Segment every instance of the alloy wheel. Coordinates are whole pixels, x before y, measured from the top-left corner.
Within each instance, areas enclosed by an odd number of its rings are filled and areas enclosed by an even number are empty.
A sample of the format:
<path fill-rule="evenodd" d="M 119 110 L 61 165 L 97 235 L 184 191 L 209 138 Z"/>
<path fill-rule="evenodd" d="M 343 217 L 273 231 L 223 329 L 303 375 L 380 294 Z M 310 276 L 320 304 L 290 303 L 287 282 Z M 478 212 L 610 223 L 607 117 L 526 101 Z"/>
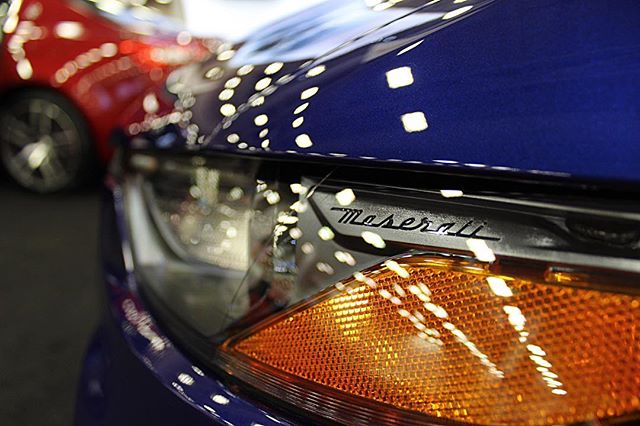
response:
<path fill-rule="evenodd" d="M 18 101 L 9 108 L 3 110 L 0 116 L 0 127 L 5 131 L 0 136 L 2 143 L 2 158 L 5 166 L 9 173 L 18 183 L 27 188 L 39 192 L 53 192 L 70 186 L 74 181 L 82 162 L 81 138 L 77 126 L 71 117 L 61 106 L 50 100 L 39 98 L 26 98 Z"/>

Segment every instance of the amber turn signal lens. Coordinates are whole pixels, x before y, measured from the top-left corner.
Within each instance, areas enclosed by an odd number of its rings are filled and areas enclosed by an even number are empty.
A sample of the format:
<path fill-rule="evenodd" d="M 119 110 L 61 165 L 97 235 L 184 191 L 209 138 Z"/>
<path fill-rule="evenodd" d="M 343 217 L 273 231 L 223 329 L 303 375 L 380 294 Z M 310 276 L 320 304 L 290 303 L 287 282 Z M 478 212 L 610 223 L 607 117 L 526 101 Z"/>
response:
<path fill-rule="evenodd" d="M 227 342 L 225 350 L 237 357 L 246 359 L 254 372 L 283 378 L 283 382 L 314 388 L 321 393 L 349 395 L 375 402 L 381 411 L 391 408 L 435 418 L 474 424 L 544 425 L 572 423 L 597 419 L 634 415 L 640 407 L 640 297 L 538 283 L 505 276 L 495 276 L 470 265 L 444 263 L 436 259 L 412 258 L 388 262 L 337 285 L 314 301 L 238 339 Z"/>

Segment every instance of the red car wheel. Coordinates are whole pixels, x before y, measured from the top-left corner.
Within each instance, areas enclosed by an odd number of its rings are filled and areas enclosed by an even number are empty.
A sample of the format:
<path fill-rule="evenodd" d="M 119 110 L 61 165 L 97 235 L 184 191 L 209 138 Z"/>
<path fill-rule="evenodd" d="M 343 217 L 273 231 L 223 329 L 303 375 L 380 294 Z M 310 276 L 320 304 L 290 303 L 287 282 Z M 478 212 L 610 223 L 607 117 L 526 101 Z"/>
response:
<path fill-rule="evenodd" d="M 7 129 L 0 136 L 0 152 L 4 166 L 12 178 L 23 187 L 36 192 L 45 193 L 60 191 L 77 186 L 91 169 L 94 162 L 94 157 L 89 130 L 84 118 L 71 102 L 59 94 L 44 90 L 32 90 L 17 93 L 9 98 L 0 109 L 0 128 Z"/>

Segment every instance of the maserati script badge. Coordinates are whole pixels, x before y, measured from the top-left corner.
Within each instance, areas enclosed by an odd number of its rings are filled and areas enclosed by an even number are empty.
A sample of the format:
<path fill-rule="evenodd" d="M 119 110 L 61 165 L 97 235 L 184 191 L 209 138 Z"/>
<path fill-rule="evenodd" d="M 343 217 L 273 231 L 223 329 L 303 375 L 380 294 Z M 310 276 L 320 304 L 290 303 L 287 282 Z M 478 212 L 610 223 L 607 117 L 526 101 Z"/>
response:
<path fill-rule="evenodd" d="M 386 217 L 382 218 L 375 214 L 365 214 L 363 209 L 336 207 L 332 207 L 331 210 L 341 212 L 341 216 L 337 223 L 372 228 L 388 229 L 411 232 L 416 232 L 469 239 L 470 238 L 482 240 L 499 241 L 499 237 L 485 234 L 482 232 L 487 223 L 478 223 L 474 220 L 462 221 L 451 221 L 435 222 L 426 217 L 419 218 L 414 217 L 396 218 L 394 214 L 390 214 Z"/>

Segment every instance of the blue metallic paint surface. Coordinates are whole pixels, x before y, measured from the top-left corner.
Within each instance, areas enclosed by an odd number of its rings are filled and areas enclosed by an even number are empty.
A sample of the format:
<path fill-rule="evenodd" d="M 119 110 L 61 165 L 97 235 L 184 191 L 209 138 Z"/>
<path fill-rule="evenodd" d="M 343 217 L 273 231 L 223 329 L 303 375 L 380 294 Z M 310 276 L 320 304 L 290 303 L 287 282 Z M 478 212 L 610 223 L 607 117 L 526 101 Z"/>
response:
<path fill-rule="evenodd" d="M 605 1 L 549 0 L 534 2 L 499 0 L 462 3 L 440 2 L 413 12 L 404 8 L 406 16 L 388 15 L 389 23 L 384 26 L 375 11 L 354 9 L 354 1 L 329 3 L 344 16 L 337 28 L 323 29 L 333 14 L 304 25 L 304 16 L 258 34 L 240 47 L 228 63 L 207 63 L 186 86 L 198 87 L 192 121 L 199 126 L 202 145 L 193 142 L 193 148 L 202 148 L 260 152 L 265 139 L 269 139 L 269 153 L 344 157 L 354 159 L 412 162 L 419 164 L 523 171 L 600 179 L 640 180 L 640 3 L 628 0 L 613 3 Z M 262 65 L 281 60 L 286 64 L 276 75 L 262 106 L 252 107 L 247 104 L 262 71 L 245 76 L 230 101 L 240 111 L 224 124 L 218 95 L 238 68 L 246 64 Z M 414 83 L 408 86 L 391 90 L 384 73 L 399 67 L 411 67 Z M 411 133 L 404 131 L 400 116 L 412 112 L 423 112 L 428 122 L 428 130 Z M 207 82 L 201 75 L 217 64 L 231 72 L 218 82 Z M 306 110 L 297 116 L 293 111 L 302 103 L 301 92 L 310 87 L 319 87 Z M 475 7 L 453 20 L 442 21 L 443 13 L 468 4 Z M 306 149 L 296 145 L 295 137 L 305 133 L 314 144 Z M 305 72 L 321 63 L 327 70 L 318 76 L 306 77 Z M 333 50 L 313 37 L 326 37 L 343 46 Z M 256 126 L 253 120 L 259 113 L 268 115 L 268 125 Z M 355 30 L 376 29 L 351 42 Z M 245 144 L 226 142 L 229 134 L 237 134 Z M 292 81 L 274 82 L 286 73 L 296 73 Z M 305 117 L 301 127 L 292 128 L 294 118 Z M 270 130 L 266 137 L 257 136 L 264 127 Z M 403 49 L 420 42 L 416 47 L 402 54 Z"/>
<path fill-rule="evenodd" d="M 140 360 L 133 355 L 125 341 L 114 326 L 100 328 L 93 338 L 85 359 L 83 372 L 79 385 L 79 390 L 76 406 L 76 415 L 75 424 L 80 425 L 185 424 L 194 425 L 211 425 L 211 420 L 182 401 L 160 383 Z"/>
<path fill-rule="evenodd" d="M 606 178 L 640 179 L 640 7 L 629 2 L 629 7 L 608 2 L 513 2 L 503 1 L 428 37 L 421 45 L 401 56 L 396 56 L 397 47 L 391 54 L 344 73 L 340 79 L 329 82 L 301 81 L 287 89 L 294 93 L 311 84 L 321 88 L 307 109 L 303 126 L 294 130 L 288 125 L 293 119 L 294 102 L 288 100 L 286 90 L 275 94 L 268 112 L 285 125 L 273 132 L 271 149 L 303 151 L 294 145 L 295 135 L 304 132 L 318 145 L 309 150 L 325 153 L 335 152 L 350 155 L 427 162 L 439 159 L 531 170 L 540 170 Z M 410 66 L 414 72 L 415 83 L 409 87 L 392 90 L 387 87 L 384 72 L 400 66 Z M 401 127 L 400 114 L 423 110 L 430 126 L 425 132 L 408 133 Z M 328 69 L 340 67 L 341 60 L 327 62 Z"/>
<path fill-rule="evenodd" d="M 121 256 L 128 257 L 128 244 L 124 227 L 124 220 L 118 186 L 115 186 L 113 202 L 107 198 L 105 205 L 115 204 L 116 213 L 106 211 L 103 223 L 103 259 L 109 312 L 104 324 L 95 335 L 85 358 L 77 399 L 75 425 L 82 426 L 142 424 L 188 424 L 193 426 L 214 424 L 255 426 L 260 425 L 286 425 L 291 423 L 252 404 L 232 392 L 214 376 L 206 374 L 169 341 L 152 318 L 139 294 L 133 272 L 126 267 L 129 263 L 116 260 Z M 115 249 L 123 251 L 115 254 Z"/>

